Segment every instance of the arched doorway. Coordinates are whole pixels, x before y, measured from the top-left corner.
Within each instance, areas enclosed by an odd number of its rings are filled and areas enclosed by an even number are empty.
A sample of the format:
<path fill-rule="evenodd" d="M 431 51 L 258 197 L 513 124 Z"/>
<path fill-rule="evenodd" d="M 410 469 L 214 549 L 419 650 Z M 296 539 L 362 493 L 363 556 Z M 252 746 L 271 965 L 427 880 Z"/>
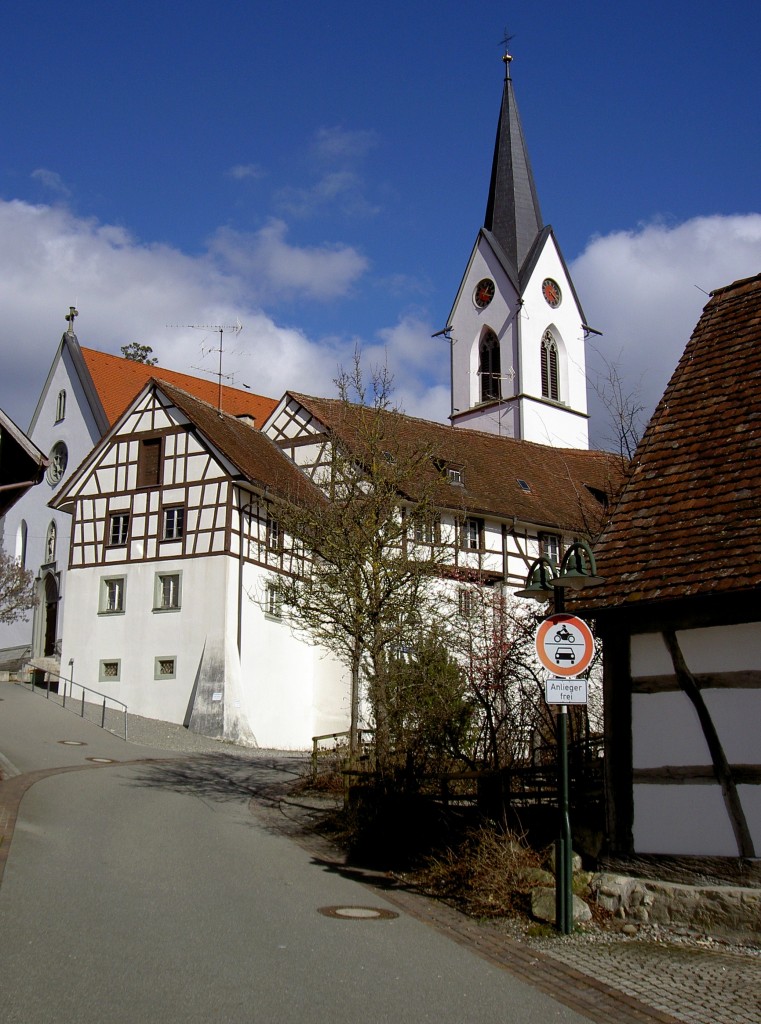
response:
<path fill-rule="evenodd" d="M 44 594 L 43 647 L 42 654 L 46 657 L 52 657 L 57 654 L 56 645 L 59 594 L 58 585 L 54 574 L 48 572 L 44 581 Z"/>

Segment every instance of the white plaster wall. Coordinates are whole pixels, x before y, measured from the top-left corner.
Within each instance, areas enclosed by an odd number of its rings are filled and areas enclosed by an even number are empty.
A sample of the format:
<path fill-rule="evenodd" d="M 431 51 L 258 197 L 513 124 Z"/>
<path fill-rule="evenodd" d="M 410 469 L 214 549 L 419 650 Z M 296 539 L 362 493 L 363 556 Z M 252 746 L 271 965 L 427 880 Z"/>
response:
<path fill-rule="evenodd" d="M 42 399 L 30 438 L 43 453 L 49 454 L 54 444 L 61 440 L 68 449 L 68 463 L 64 479 L 75 469 L 92 447 L 99 435 L 79 385 L 74 376 L 68 354 L 64 352 L 63 358 L 57 361 L 47 390 Z M 28 527 L 26 567 L 36 572 L 45 559 L 45 544 L 49 522 L 54 519 L 57 529 L 56 569 L 61 575 L 61 595 L 65 590 L 65 576 L 68 563 L 71 518 L 68 514 L 50 509 L 47 504 L 62 484 L 51 485 L 44 477 L 42 482 L 28 491 L 4 517 L 2 536 L 3 550 L 15 555 L 16 536 L 20 522 L 25 519 Z M 12 624 L 0 624 L 0 649 L 32 643 L 32 612 L 27 617 Z M 67 393 L 65 418 L 61 423 L 54 423 L 58 394 L 62 389 Z M 63 628 L 63 600 L 59 602 L 57 631 L 60 638 Z"/>
<path fill-rule="evenodd" d="M 505 375 L 511 366 L 517 371 L 514 337 L 514 322 L 512 316 L 518 301 L 517 293 L 488 245 L 482 239 L 473 256 L 451 318 L 453 346 L 452 352 L 454 387 L 452 392 L 455 411 L 464 412 L 480 402 L 478 370 L 478 344 L 484 327 L 490 327 L 500 340 L 501 371 Z M 475 287 L 482 278 L 491 278 L 496 284 L 495 297 L 485 309 L 479 309 L 472 300 Z M 514 385 L 508 380 L 502 380 L 502 393 L 504 398 L 514 393 Z M 498 432 L 496 425 L 493 432 Z"/>
<path fill-rule="evenodd" d="M 199 558 L 124 566 L 114 565 L 72 570 L 69 575 L 67 601 L 67 625 L 62 656 L 62 674 L 69 675 L 69 659 L 74 658 L 73 681 L 115 698 L 128 705 L 130 713 L 177 723 L 184 721 L 206 637 L 224 636 L 226 578 L 229 558 Z M 153 611 L 156 570 L 182 573 L 181 609 L 177 611 Z M 106 615 L 98 613 L 101 577 L 127 575 L 125 610 L 124 614 Z M 155 657 L 177 658 L 177 674 L 174 680 L 154 678 Z M 99 662 L 118 658 L 122 662 L 119 682 L 99 681 Z"/>
<path fill-rule="evenodd" d="M 265 587 L 271 573 L 256 566 L 246 564 L 244 574 L 244 597 L 242 607 L 242 684 L 251 727 L 260 746 L 284 749 L 310 749 L 312 735 L 348 729 L 350 720 L 348 672 L 318 647 L 294 634 L 285 618 L 278 619 L 266 614 L 264 607 Z"/>
<path fill-rule="evenodd" d="M 757 857 L 761 851 L 761 786 L 744 784 L 737 787 L 737 792 L 743 808 Z"/>
<path fill-rule="evenodd" d="M 522 430 L 524 439 L 549 446 L 582 449 L 588 449 L 588 422 L 586 418 L 573 415 L 559 405 L 527 399 L 522 402 Z"/>
<path fill-rule="evenodd" d="M 521 333 L 523 390 L 530 394 L 541 395 L 541 380 L 540 341 L 547 328 L 551 326 L 562 339 L 566 364 L 561 377 L 561 384 L 565 382 L 565 388 L 561 388 L 561 401 L 582 414 L 587 411 L 585 363 L 585 347 L 581 313 L 574 298 L 570 283 L 553 240 L 549 238 L 541 254 L 524 292 L 521 314 Z M 560 286 L 562 293 L 562 303 L 553 310 L 545 300 L 541 290 L 542 282 L 548 277 L 553 278 Z"/>
<path fill-rule="evenodd" d="M 678 631 L 676 635 L 688 667 L 694 673 L 699 674 L 748 670 L 757 668 L 761 662 L 761 623 L 746 623 L 735 625 L 708 627 Z M 673 664 L 661 633 L 634 634 L 631 638 L 631 670 L 633 678 L 654 675 L 673 675 Z"/>
<path fill-rule="evenodd" d="M 633 787 L 634 809 L 633 837 L 636 853 L 709 856 L 737 856 L 737 845 L 730 824 L 720 787 L 716 784 L 700 785 L 637 785 Z"/>
<path fill-rule="evenodd" d="M 714 723 L 725 753 L 730 764 L 761 764 L 761 690 L 755 689 L 707 689 L 702 691 L 702 695 Z M 761 785 L 758 789 L 761 795 Z"/>
<path fill-rule="evenodd" d="M 660 767 L 666 765 L 711 765 L 711 757 L 694 707 L 686 695 L 680 691 L 652 694 L 633 694 L 632 699 L 632 725 L 633 765 L 634 769 Z"/>

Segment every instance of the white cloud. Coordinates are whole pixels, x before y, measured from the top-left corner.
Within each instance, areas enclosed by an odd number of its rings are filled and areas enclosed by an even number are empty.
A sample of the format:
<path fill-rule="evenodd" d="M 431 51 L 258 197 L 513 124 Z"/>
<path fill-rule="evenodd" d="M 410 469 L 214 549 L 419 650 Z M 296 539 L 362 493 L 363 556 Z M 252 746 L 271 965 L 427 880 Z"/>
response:
<path fill-rule="evenodd" d="M 343 163 L 363 159 L 378 143 L 378 136 L 373 130 L 351 130 L 338 126 L 320 128 L 316 133 L 312 147 L 313 153 L 321 160 L 331 163 Z"/>
<path fill-rule="evenodd" d="M 247 164 L 238 164 L 231 167 L 227 172 L 228 176 L 236 180 L 259 180 L 266 177 L 266 172 L 260 165 L 253 163 Z"/>
<path fill-rule="evenodd" d="M 229 272 L 246 277 L 253 292 L 260 300 L 276 302 L 288 301 L 289 292 L 313 299 L 331 299 L 344 295 L 367 268 L 368 260 L 352 247 L 338 244 L 304 248 L 290 245 L 286 240 L 287 228 L 282 220 L 272 220 L 257 233 L 246 233 L 227 228 L 219 229 L 212 241 L 212 251 L 223 260 Z"/>
<path fill-rule="evenodd" d="M 63 197 L 68 197 L 72 194 L 70 190 L 59 173 L 45 168 L 38 168 L 31 172 L 30 177 L 41 184 L 47 190 Z"/>
<path fill-rule="evenodd" d="M 367 262 L 353 250 L 341 246 L 301 250 L 284 242 L 285 227 L 275 222 L 254 237 L 231 233 L 216 237 L 212 253 L 192 257 L 165 245 L 143 245 L 122 228 L 75 216 L 63 207 L 0 201 L 0 289 L 2 366 L 0 406 L 23 427 L 27 427 L 65 323 L 64 316 L 72 304 L 80 311 L 75 326 L 80 344 L 119 355 L 121 346 L 134 341 L 151 346 L 161 365 L 189 373 L 217 373 L 217 332 L 173 325 L 229 325 L 241 319 L 244 331 L 224 337 L 223 373 L 234 375 L 235 386 L 248 385 L 253 392 L 278 397 L 287 389 L 318 395 L 333 395 L 339 367 L 351 367 L 355 345 L 360 345 L 366 365 L 387 361 L 396 381 L 395 397 L 410 414 L 434 417 L 449 410 L 448 383 L 441 380 L 449 358 L 433 346 L 431 325 L 419 317 L 408 317 L 364 343 L 353 335 L 311 339 L 301 330 L 280 326 L 252 296 L 252 279 L 259 276 L 282 289 L 285 284 L 322 296 L 337 295 L 362 273 Z M 227 246 L 224 260 L 219 260 L 221 246 Z M 438 376 L 431 377 L 431 366 L 437 366 Z"/>
<path fill-rule="evenodd" d="M 571 271 L 590 326 L 603 331 L 603 338 L 591 338 L 588 350 L 588 370 L 592 383 L 605 368 L 594 348 L 612 363 L 618 363 L 627 388 L 639 388 L 646 418 L 653 412 L 709 297 L 704 293 L 761 271 L 761 214 L 746 215 L 698 217 L 677 225 L 653 223 L 628 232 L 619 232 L 592 239 L 584 252 L 572 264 Z M 604 409 L 590 388 L 591 434 L 598 444 L 610 434 Z"/>
<path fill-rule="evenodd" d="M 173 324 L 234 324 L 238 316 L 245 326 L 241 336 L 225 339 L 224 373 L 236 372 L 235 384 L 248 384 L 253 391 L 277 397 L 288 387 L 318 394 L 332 394 L 337 365 L 350 359 L 355 339 L 310 340 L 303 332 L 279 326 L 252 298 L 249 273 L 262 272 L 270 281 L 298 280 L 298 286 L 319 294 L 336 293 L 363 270 L 364 260 L 350 250 L 302 250 L 283 244 L 281 231 L 275 230 L 260 238 L 254 267 L 221 265 L 215 254 L 189 256 L 169 246 L 140 244 L 123 229 L 77 217 L 64 208 L 0 200 L 0 234 L 4 242 L 0 255 L 0 341 L 3 371 L 0 380 L 0 406 L 23 427 L 27 427 L 61 333 L 67 328 L 63 317 L 71 304 L 80 309 L 75 331 L 83 345 L 118 354 L 122 345 L 135 341 L 151 346 L 162 365 L 193 374 L 200 365 L 216 373 L 215 333 L 168 327 Z"/>

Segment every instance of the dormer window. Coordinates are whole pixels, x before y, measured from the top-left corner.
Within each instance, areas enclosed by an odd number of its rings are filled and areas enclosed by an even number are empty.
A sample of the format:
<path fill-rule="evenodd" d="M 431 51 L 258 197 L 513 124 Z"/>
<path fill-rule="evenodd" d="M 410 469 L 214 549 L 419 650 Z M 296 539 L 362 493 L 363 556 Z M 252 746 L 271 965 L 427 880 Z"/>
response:
<path fill-rule="evenodd" d="M 436 459 L 434 464 L 438 472 L 442 474 L 450 484 L 464 486 L 464 468 L 460 465 L 451 464 L 443 460 Z"/>

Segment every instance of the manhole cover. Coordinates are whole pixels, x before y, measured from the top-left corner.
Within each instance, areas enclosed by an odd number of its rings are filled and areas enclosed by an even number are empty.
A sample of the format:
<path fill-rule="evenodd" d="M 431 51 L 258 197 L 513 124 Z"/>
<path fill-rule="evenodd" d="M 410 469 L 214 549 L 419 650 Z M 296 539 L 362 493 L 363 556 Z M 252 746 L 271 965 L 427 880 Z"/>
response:
<path fill-rule="evenodd" d="M 119 763 L 114 759 L 107 758 L 101 757 L 86 757 L 86 760 L 93 763 L 104 764 Z"/>
<path fill-rule="evenodd" d="M 68 740 L 57 741 L 62 745 L 83 746 L 88 745 L 84 741 Z"/>
<path fill-rule="evenodd" d="M 398 918 L 398 914 L 384 908 L 364 906 L 353 906 L 331 906 L 318 908 L 318 912 L 327 917 L 342 919 L 367 920 L 388 920 Z"/>

